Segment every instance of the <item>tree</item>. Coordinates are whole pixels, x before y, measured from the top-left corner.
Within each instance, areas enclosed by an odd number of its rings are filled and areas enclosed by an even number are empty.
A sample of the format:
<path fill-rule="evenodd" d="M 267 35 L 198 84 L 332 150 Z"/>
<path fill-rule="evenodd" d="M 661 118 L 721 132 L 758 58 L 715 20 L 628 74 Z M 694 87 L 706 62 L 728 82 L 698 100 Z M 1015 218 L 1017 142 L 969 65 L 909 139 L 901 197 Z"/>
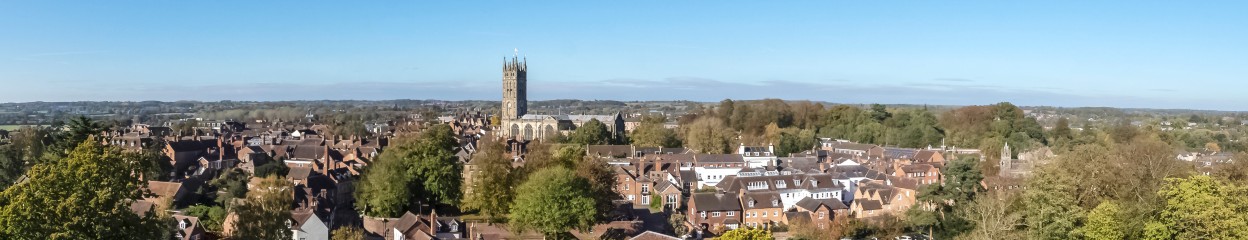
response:
<path fill-rule="evenodd" d="M 475 154 L 471 163 L 476 172 L 472 173 L 472 183 L 466 184 L 462 208 L 466 210 L 476 211 L 481 215 L 486 217 L 487 221 L 492 223 L 503 222 L 510 209 L 510 205 L 515 195 L 512 188 L 516 185 L 517 172 L 512 168 L 511 159 L 506 158 L 505 147 L 502 142 L 488 139 L 482 139 L 480 151 Z"/>
<path fill-rule="evenodd" d="M 208 187 L 212 191 L 212 195 L 216 195 L 215 200 L 216 203 L 222 206 L 227 206 L 231 203 L 233 199 L 240 198 L 245 198 L 248 191 L 247 186 L 250 180 L 250 176 L 245 172 L 238 168 L 222 172 L 218 178 L 212 180 Z"/>
<path fill-rule="evenodd" d="M 365 170 L 356 195 L 357 207 L 367 215 L 379 217 L 399 217 L 404 211 L 413 210 L 421 204 L 444 204 L 448 205 L 460 203 L 463 167 L 454 153 L 458 145 L 449 126 L 441 123 L 426 129 L 414 138 L 400 138 L 378 157 L 374 164 Z"/>
<path fill-rule="evenodd" d="M 1213 152 L 1221 152 L 1221 148 L 1218 144 L 1217 142 L 1209 142 L 1204 145 L 1205 150 Z"/>
<path fill-rule="evenodd" d="M 675 212 L 668 216 L 668 222 L 671 227 L 672 232 L 669 232 L 675 236 L 681 237 L 689 233 L 688 225 L 687 227 L 686 222 L 686 216 L 679 212 Z"/>
<path fill-rule="evenodd" d="M 1087 239 L 1096 240 L 1120 240 L 1125 238 L 1124 227 L 1119 219 L 1120 209 L 1118 205 L 1112 201 L 1105 201 L 1100 204 L 1088 214 L 1086 225 L 1082 226 L 1081 231 Z"/>
<path fill-rule="evenodd" d="M 277 161 L 271 161 L 255 168 L 254 170 L 254 176 L 258 177 L 279 176 L 286 176 L 290 169 L 284 162 L 284 160 L 279 160 Z"/>
<path fill-rule="evenodd" d="M 1248 220 L 1238 212 L 1245 207 L 1243 192 L 1232 186 L 1227 186 L 1208 176 L 1199 175 L 1186 178 L 1167 178 L 1165 183 L 1157 194 L 1165 201 L 1157 218 L 1151 222 L 1149 230 L 1151 237 L 1159 237 L 1165 239 L 1243 239 L 1248 238 Z"/>
<path fill-rule="evenodd" d="M 85 140 L 75 145 L 66 158 L 37 164 L 28 171 L 26 182 L 11 187 L 0 194 L 0 236 L 13 239 L 156 239 L 167 238 L 168 222 L 151 213 L 141 217 L 130 210 L 132 200 L 142 199 L 145 194 L 146 184 L 134 171 L 141 172 L 155 166 L 140 160 L 131 153 L 124 153 L 119 148 L 102 146 L 98 141 Z"/>
<path fill-rule="evenodd" d="M 723 233 L 716 239 L 731 240 L 770 240 L 774 239 L 770 231 L 765 230 L 760 228 L 738 228 Z"/>
<path fill-rule="evenodd" d="M 1053 173 L 1051 169 L 1058 169 L 1058 167 L 1051 167 L 1040 171 L 1027 182 L 1027 189 L 1024 193 L 1024 200 L 1027 206 L 1025 211 L 1029 237 L 1036 239 L 1063 239 L 1074 238 L 1072 234 L 1080 224 L 1084 213 L 1077 199 L 1077 186 L 1074 179 L 1065 174 Z"/>
<path fill-rule="evenodd" d="M 512 208 L 511 214 L 510 225 L 519 231 L 535 230 L 549 237 L 564 233 L 572 229 L 587 230 L 595 223 L 596 217 L 595 201 L 591 194 L 590 183 L 586 180 L 576 176 L 574 172 L 563 167 L 552 167 L 537 171 L 517 189 L 518 194 Z"/>
<path fill-rule="evenodd" d="M 605 221 L 610 218 L 609 214 L 615 209 L 614 201 L 621 199 L 621 195 L 616 192 L 617 179 L 616 172 L 604 160 L 591 158 L 583 158 L 584 151 L 579 151 L 581 160 L 576 163 L 576 175 L 581 178 L 586 179 L 590 185 L 590 191 L 595 202 L 596 216 L 598 221 Z"/>
<path fill-rule="evenodd" d="M 82 115 L 79 115 L 68 122 L 67 127 L 66 138 L 62 139 L 60 143 L 61 147 L 67 151 L 74 149 L 76 145 L 86 140 L 91 136 L 101 137 L 99 135 L 108 130 L 108 127 L 101 123 L 93 120 Z"/>
<path fill-rule="evenodd" d="M 291 216 L 291 207 L 293 203 L 293 187 L 283 179 L 275 176 L 269 176 L 260 181 L 255 188 L 248 192 L 246 198 L 242 203 L 235 206 L 233 212 L 238 215 L 235 232 L 233 237 L 244 240 L 257 239 L 290 239 L 292 233 L 289 227 Z"/>
<path fill-rule="evenodd" d="M 25 170 L 25 164 L 18 150 L 13 149 L 13 145 L 0 145 L 0 191 L 6 188 L 17 181 L 17 180 Z"/>
<path fill-rule="evenodd" d="M 611 132 L 606 127 L 606 125 L 596 119 L 592 119 L 589 121 L 584 123 L 569 135 L 569 142 L 580 145 L 602 145 L 611 143 L 613 140 Z"/>
<path fill-rule="evenodd" d="M 194 205 L 183 210 L 182 211 L 185 215 L 199 218 L 201 225 L 208 231 L 216 233 L 221 233 L 223 230 L 223 223 L 227 213 L 225 209 L 219 206 Z"/>
<path fill-rule="evenodd" d="M 332 232 L 332 239 L 337 240 L 365 240 L 365 234 L 363 230 L 356 227 L 351 226 L 349 227 L 342 227 L 337 229 Z"/>
<path fill-rule="evenodd" d="M 975 228 L 963 236 L 969 239 L 1022 239 L 1023 235 L 1019 228 L 1023 225 L 1023 214 L 1020 213 L 1015 205 L 1015 197 L 1009 194 L 998 191 L 993 191 L 992 194 L 977 198 L 966 207 L 959 209 L 958 213 L 964 218 L 975 224 Z"/>
<path fill-rule="evenodd" d="M 643 118 L 640 125 L 634 130 L 630 134 L 633 145 L 640 147 L 679 147 L 681 144 L 677 137 L 676 132 L 663 126 L 667 120 L 664 117 L 651 115 Z"/>
<path fill-rule="evenodd" d="M 719 119 L 711 117 L 702 117 L 685 127 L 684 142 L 686 147 L 699 153 L 714 154 L 720 154 L 729 152 L 736 134 L 733 130 L 729 128 Z"/>

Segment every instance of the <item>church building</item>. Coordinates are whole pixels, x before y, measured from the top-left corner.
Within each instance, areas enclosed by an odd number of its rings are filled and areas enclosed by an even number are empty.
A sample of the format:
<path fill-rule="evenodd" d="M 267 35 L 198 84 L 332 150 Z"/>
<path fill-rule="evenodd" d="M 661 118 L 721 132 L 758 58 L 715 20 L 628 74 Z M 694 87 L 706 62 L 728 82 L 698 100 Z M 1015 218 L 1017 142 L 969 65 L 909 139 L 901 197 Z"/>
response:
<path fill-rule="evenodd" d="M 504 59 L 503 66 L 503 94 L 500 119 L 501 123 L 500 135 L 506 138 L 513 138 L 517 140 L 526 140 L 543 139 L 556 134 L 567 134 L 589 121 L 595 119 L 603 123 L 616 139 L 624 135 L 624 120 L 620 112 L 610 115 L 550 115 L 528 114 L 527 95 L 527 60 L 514 55 L 511 60 Z"/>

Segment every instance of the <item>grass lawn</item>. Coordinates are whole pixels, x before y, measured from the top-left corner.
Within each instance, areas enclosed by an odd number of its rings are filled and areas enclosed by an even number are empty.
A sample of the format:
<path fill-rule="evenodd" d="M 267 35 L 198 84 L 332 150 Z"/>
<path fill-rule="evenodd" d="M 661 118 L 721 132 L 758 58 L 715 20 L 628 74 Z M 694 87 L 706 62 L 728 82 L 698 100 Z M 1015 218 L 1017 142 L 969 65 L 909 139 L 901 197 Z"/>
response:
<path fill-rule="evenodd" d="M 18 129 L 26 125 L 0 125 L 0 130 L 6 130 L 10 131 Z"/>

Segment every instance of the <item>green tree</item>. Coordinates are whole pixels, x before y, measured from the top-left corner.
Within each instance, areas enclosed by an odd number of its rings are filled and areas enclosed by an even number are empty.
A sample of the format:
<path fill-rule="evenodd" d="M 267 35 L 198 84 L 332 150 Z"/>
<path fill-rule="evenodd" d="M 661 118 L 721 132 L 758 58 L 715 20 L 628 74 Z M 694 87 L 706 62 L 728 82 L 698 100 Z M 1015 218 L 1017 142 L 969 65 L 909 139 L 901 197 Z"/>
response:
<path fill-rule="evenodd" d="M 208 231 L 216 233 L 221 233 L 223 230 L 223 222 L 228 213 L 223 207 L 218 206 L 195 205 L 182 210 L 183 214 L 199 218 L 201 225 Z"/>
<path fill-rule="evenodd" d="M 1092 240 L 1120 240 L 1125 238 L 1124 230 L 1122 223 L 1119 219 L 1120 209 L 1118 205 L 1112 201 L 1105 201 L 1100 204 L 1088 214 L 1086 225 L 1081 228 L 1081 231 L 1086 238 Z"/>
<path fill-rule="evenodd" d="M 431 203 L 458 204 L 461 198 L 462 173 L 463 167 L 454 153 L 458 145 L 450 127 L 444 124 L 434 126 L 422 133 L 417 143 L 411 151 L 398 150 L 398 154 L 409 153 L 405 157 L 409 163 L 409 172 L 419 180 L 426 194 L 426 200 Z"/>
<path fill-rule="evenodd" d="M 651 115 L 643 118 L 640 124 L 630 135 L 633 145 L 640 147 L 679 147 L 681 144 L 675 131 L 664 127 L 667 118 L 660 116 Z"/>
<path fill-rule="evenodd" d="M 66 158 L 37 164 L 28 171 L 28 179 L 24 182 L 13 186 L 0 193 L 0 236 L 11 239 L 158 239 L 167 237 L 168 222 L 152 213 L 141 217 L 130 210 L 132 200 L 143 199 L 147 183 L 131 172 L 145 170 L 155 166 L 140 160 L 131 153 L 123 153 L 119 148 L 102 146 L 98 141 L 85 140 L 77 144 Z"/>
<path fill-rule="evenodd" d="M 374 164 L 365 170 L 356 195 L 357 207 L 367 215 L 381 217 L 397 217 L 405 211 L 412 210 L 421 203 L 450 205 L 460 203 L 462 191 L 462 177 L 463 166 L 453 153 L 459 146 L 449 126 L 441 123 L 427 128 L 414 138 L 400 138 L 378 157 Z"/>
<path fill-rule="evenodd" d="M 217 204 L 223 206 L 227 206 L 236 198 L 245 198 L 248 190 L 247 186 L 250 180 L 250 176 L 245 172 L 238 168 L 222 172 L 218 178 L 214 179 L 210 182 L 209 188 L 211 188 Z"/>
<path fill-rule="evenodd" d="M 774 239 L 770 231 L 759 228 L 738 228 L 723 233 L 716 239 L 729 240 L 770 240 Z"/>
<path fill-rule="evenodd" d="M 292 233 L 287 225 L 291 219 L 291 207 L 294 202 L 292 186 L 286 180 L 273 176 L 269 176 L 260 181 L 255 188 L 248 192 L 245 200 L 233 208 L 233 212 L 238 215 L 233 238 L 247 240 L 254 239 L 258 240 L 267 239 L 290 239 Z"/>
<path fill-rule="evenodd" d="M 103 124 L 85 116 L 80 115 L 71 119 L 67 124 L 66 138 L 65 138 L 60 141 L 62 148 L 68 151 L 74 149 L 76 145 L 86 140 L 91 136 L 95 136 L 95 139 L 100 138 L 102 133 L 108 130 L 108 127 Z"/>
<path fill-rule="evenodd" d="M 551 167 L 536 172 L 517 189 L 518 195 L 512 207 L 510 225 L 520 231 L 534 230 L 548 236 L 557 236 L 572 229 L 587 230 L 596 222 L 595 200 L 592 195 L 589 182 L 582 178 L 576 176 L 574 172 L 562 167 Z"/>
<path fill-rule="evenodd" d="M 1072 233 L 1081 224 L 1084 213 L 1079 204 L 1077 197 L 1079 184 L 1068 174 L 1057 172 L 1062 169 L 1058 166 L 1050 166 L 1039 171 L 1026 183 L 1027 189 L 1023 196 L 1027 206 L 1025 213 L 1027 217 L 1029 236 L 1034 239 L 1064 239 L 1073 238 Z"/>
<path fill-rule="evenodd" d="M 1158 193 L 1165 203 L 1150 230 L 1152 237 L 1160 237 L 1164 239 L 1243 239 L 1248 238 L 1248 220 L 1237 210 L 1243 210 L 1245 205 L 1242 201 L 1245 197 L 1231 186 L 1227 186 L 1208 176 L 1199 175 L 1186 178 L 1167 178 L 1165 183 Z"/>
<path fill-rule="evenodd" d="M 584 123 L 569 135 L 569 142 L 580 145 L 599 145 L 610 144 L 613 140 L 611 132 L 607 129 L 606 125 L 596 119 L 592 119 L 589 121 Z"/>
<path fill-rule="evenodd" d="M 337 229 L 332 232 L 332 239 L 337 240 L 365 240 L 365 234 L 363 230 L 359 228 L 351 226 L 353 227 L 342 227 Z"/>
<path fill-rule="evenodd" d="M 486 217 L 488 222 L 496 223 L 505 221 L 506 216 L 510 209 L 510 205 L 515 196 L 512 188 L 516 185 L 517 174 L 505 152 L 505 147 L 502 142 L 487 139 L 483 139 L 479 147 L 480 151 L 476 153 L 471 162 L 473 167 L 472 182 L 465 185 L 465 190 L 469 190 L 468 186 L 472 186 L 470 190 L 465 192 L 462 206 L 465 210 L 476 211 L 481 215 Z"/>
<path fill-rule="evenodd" d="M 254 176 L 258 177 L 279 176 L 283 177 L 287 175 L 290 169 L 284 162 L 284 160 L 280 160 L 275 161 L 271 161 L 267 163 L 257 167 L 253 170 L 254 172 Z"/>
<path fill-rule="evenodd" d="M 25 172 L 26 167 L 19 150 L 15 150 L 12 145 L 0 145 L 0 191 L 15 183 L 20 176 Z"/>
<path fill-rule="evenodd" d="M 709 117 L 702 117 L 685 127 L 684 142 L 686 147 L 696 152 L 710 154 L 720 154 L 730 152 L 733 140 L 737 136 L 734 131 L 726 126 L 720 119 Z"/>

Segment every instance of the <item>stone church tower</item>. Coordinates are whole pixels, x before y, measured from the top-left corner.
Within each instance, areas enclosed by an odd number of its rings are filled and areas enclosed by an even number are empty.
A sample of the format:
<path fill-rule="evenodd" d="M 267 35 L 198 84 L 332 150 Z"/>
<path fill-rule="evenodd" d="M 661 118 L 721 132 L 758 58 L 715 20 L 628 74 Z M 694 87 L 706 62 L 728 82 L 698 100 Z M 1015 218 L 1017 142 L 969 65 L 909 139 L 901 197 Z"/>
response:
<path fill-rule="evenodd" d="M 526 77 L 527 69 L 527 60 L 514 55 L 510 61 L 504 58 L 503 75 L 503 94 L 501 119 L 518 119 L 527 113 L 527 81 Z"/>

